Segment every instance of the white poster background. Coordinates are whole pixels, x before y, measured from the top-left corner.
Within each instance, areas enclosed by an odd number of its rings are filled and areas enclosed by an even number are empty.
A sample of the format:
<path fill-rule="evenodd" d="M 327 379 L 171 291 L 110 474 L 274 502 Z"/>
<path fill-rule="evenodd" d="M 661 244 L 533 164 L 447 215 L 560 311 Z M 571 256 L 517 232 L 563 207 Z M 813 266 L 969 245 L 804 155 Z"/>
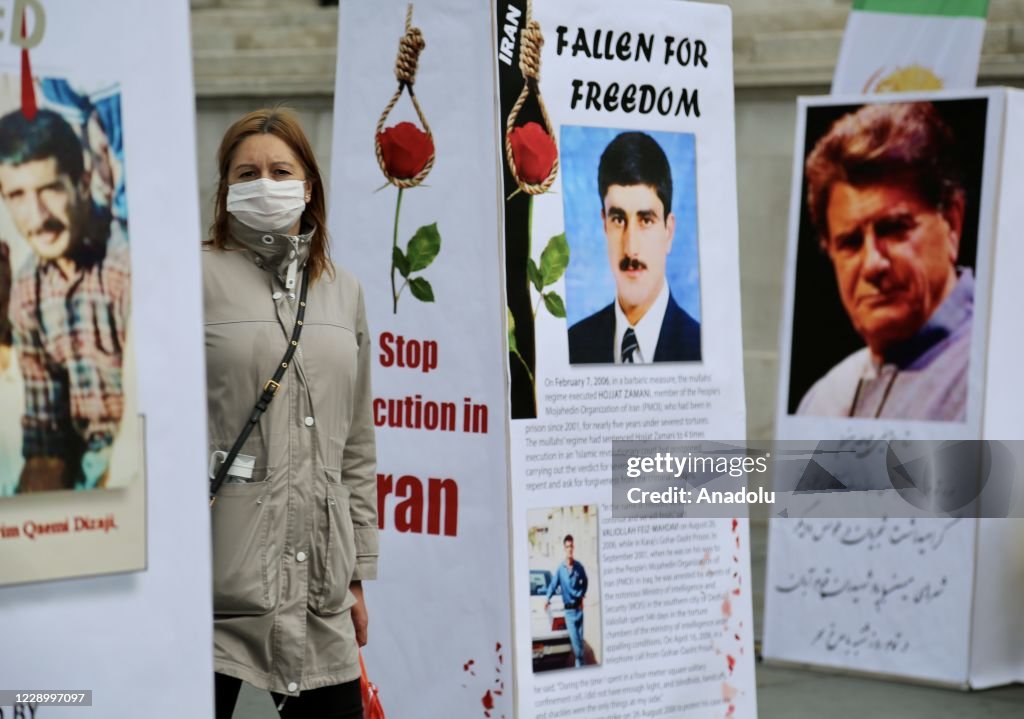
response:
<path fill-rule="evenodd" d="M 374 351 L 373 396 L 384 399 L 420 395 L 425 400 L 456 403 L 459 432 L 377 427 L 378 473 L 398 477 L 453 478 L 458 484 L 458 536 L 400 533 L 395 526 L 397 500 L 393 491 L 383 502 L 379 579 L 364 583 L 370 617 L 369 644 L 365 649 L 366 664 L 390 717 L 482 717 L 489 702 L 494 719 L 512 716 L 512 674 L 508 577 L 506 410 L 499 249 L 498 174 L 490 8 L 477 0 L 420 0 L 414 4 L 412 25 L 421 29 L 425 43 L 415 80 L 415 92 L 433 133 L 437 161 L 423 185 L 403 192 L 397 245 L 402 249 L 418 227 L 436 222 L 441 236 L 440 254 L 420 275 L 432 284 L 436 302 L 419 302 L 406 288 L 393 315 L 390 274 L 397 188 L 386 184 L 374 154 L 375 124 L 398 85 L 393 71 L 399 40 L 405 30 L 406 0 L 341 3 L 330 203 L 330 225 L 335 261 L 356 275 L 363 285 Z M 380 339 L 385 332 L 411 340 L 438 342 L 436 370 L 382 366 Z M 487 407 L 487 434 L 462 432 L 464 397 Z M 407 94 L 403 94 L 385 126 L 417 119 Z"/>
<path fill-rule="evenodd" d="M 1024 305 L 1024 287 L 1019 279 L 1019 270 L 1024 264 L 1024 247 L 1020 235 L 1024 222 L 1024 204 L 1019 200 L 1024 189 L 1024 91 L 1007 89 L 1005 120 L 995 246 L 998 259 L 994 266 L 991 323 L 989 332 L 983 432 L 985 438 L 1017 440 L 1024 438 L 1024 405 L 1021 401 L 1019 357 L 1024 350 L 1021 333 L 1014 330 L 1019 322 L 1019 308 Z M 1020 612 L 1020 598 L 1024 593 L 1024 519 L 985 519 L 979 523 L 970 677 L 971 685 L 978 689 L 1024 679 L 1024 613 Z M 1024 487 L 1018 482 L 1009 514 L 1015 517 L 1024 516 Z M 1024 466 L 1024 455 L 1018 442 L 1015 446 L 1017 467 Z"/>
<path fill-rule="evenodd" d="M 5 643 L 0 670 L 4 688 L 93 689 L 93 707 L 74 709 L 75 716 L 110 718 L 212 716 L 212 630 L 209 579 L 209 514 L 205 476 L 205 406 L 199 249 L 200 233 L 194 153 L 181 149 L 195 147 L 188 3 L 129 3 L 101 0 L 84 4 L 67 0 L 41 0 L 47 17 L 43 43 L 31 51 L 33 74 L 47 76 L 83 75 L 120 79 L 130 208 L 133 283 L 132 330 L 135 336 L 140 412 L 146 416 L 147 510 L 148 554 L 146 572 L 0 588 L 0 635 Z M 0 2 L 0 71 L 19 72 L 21 51 L 8 40 L 17 33 L 13 1 Z"/>
<path fill-rule="evenodd" d="M 780 374 L 775 433 L 779 439 L 892 437 L 914 439 L 981 438 L 995 220 L 1005 96 L 999 89 L 857 97 L 799 98 L 798 105 L 785 296 L 780 335 Z M 804 153 L 805 113 L 813 106 L 968 98 L 988 97 L 984 159 L 975 269 L 976 287 L 966 423 L 813 417 L 787 414 Z M 867 544 L 843 545 L 839 542 L 818 542 L 811 539 L 837 520 L 802 520 L 773 518 L 770 524 L 765 603 L 764 650 L 765 658 L 866 671 L 966 686 L 968 682 L 972 603 L 974 596 L 978 520 L 964 520 L 949 529 L 944 519 L 917 520 L 913 532 L 921 537 L 946 533 L 941 545 L 929 550 L 927 540 L 914 549 L 908 544 L 881 546 L 866 551 Z M 866 580 L 881 591 L 912 578 L 908 588 L 877 606 L 865 600 L 852 604 L 853 593 L 841 601 L 810 591 L 781 591 L 799 577 L 821 578 L 825 571 L 858 584 Z M 893 520 L 843 520 L 844 530 L 856 521 L 865 532 L 891 532 Z M 799 520 L 815 528 L 813 532 L 798 532 Z M 844 651 L 841 646 L 857 643 Z"/>
<path fill-rule="evenodd" d="M 663 675 L 651 676 L 652 688 L 624 695 L 637 701 L 622 712 L 662 711 L 674 717 L 722 717 L 729 709 L 722 692 L 732 692 L 735 717 L 756 717 L 747 520 L 740 520 L 734 532 L 728 519 L 712 523 L 710 542 L 730 565 L 730 574 L 716 578 L 707 595 L 717 597 L 715 605 L 728 595 L 733 607 L 728 626 L 736 631 L 713 641 L 716 649 L 674 657 L 622 663 L 605 629 L 600 667 L 532 673 L 528 573 L 530 566 L 526 531 L 528 510 L 545 507 L 597 505 L 600 528 L 657 524 L 640 520 L 614 522 L 611 517 L 610 440 L 591 445 L 587 429 L 552 429 L 541 435 L 582 439 L 581 449 L 595 449 L 609 466 L 600 486 L 585 486 L 581 475 L 573 485 L 530 493 L 525 490 L 526 462 L 528 428 L 559 423 L 547 416 L 546 390 L 556 378 L 586 381 L 608 377 L 711 375 L 708 385 L 720 390 L 702 428 L 707 439 L 741 439 L 746 436 L 739 306 L 738 237 L 736 208 L 731 16 L 728 8 L 693 3 L 646 0 L 629 5 L 585 0 L 533 0 L 533 15 L 544 31 L 540 87 L 557 136 L 562 124 L 687 133 L 696 135 L 698 252 L 700 264 L 700 315 L 703 359 L 700 363 L 662 363 L 633 368 L 604 365 L 569 365 L 565 322 L 540 309 L 536 322 L 538 419 L 511 421 L 513 559 L 519 717 L 563 716 L 596 718 L 614 715 L 614 695 L 600 694 L 601 688 L 634 686 L 646 673 L 704 663 L 712 680 L 671 687 Z M 678 104 L 681 87 L 698 92 L 701 117 L 631 113 L 570 107 L 574 78 L 624 86 L 633 83 L 672 87 Z M 653 34 L 656 38 L 651 62 L 611 61 L 571 55 L 571 47 L 581 26 L 592 43 L 595 30 Z M 564 231 L 562 171 L 550 192 L 534 197 L 532 234 L 535 260 L 548 238 Z M 705 41 L 709 67 L 681 67 L 663 62 L 665 35 Z M 630 618 L 658 627 L 656 603 L 640 599 Z M 623 410 L 615 415 L 565 416 L 564 420 L 635 420 L 648 417 L 647 412 Z M 587 597 L 600 598 L 606 623 L 609 608 L 603 588 L 591 584 Z M 569 46 L 557 55 L 556 27 L 566 26 Z M 553 695 L 574 697 L 570 704 L 541 709 Z M 661 431 L 661 438 L 684 438 L 678 425 Z M 679 520 L 669 531 L 683 537 L 691 520 Z M 726 654 L 735 654 L 736 668 L 726 672 Z M 642 625 L 633 625 L 632 639 L 643 640 Z M 565 297 L 564 278 L 551 288 Z M 675 606 L 694 597 L 672 596 Z M 602 548 L 601 572 L 609 572 Z M 632 576 L 643 582 L 644 572 L 638 569 Z M 707 700 L 707 707 L 686 708 Z M 669 648 L 656 642 L 654 652 Z M 738 581 L 739 594 L 729 594 Z"/>

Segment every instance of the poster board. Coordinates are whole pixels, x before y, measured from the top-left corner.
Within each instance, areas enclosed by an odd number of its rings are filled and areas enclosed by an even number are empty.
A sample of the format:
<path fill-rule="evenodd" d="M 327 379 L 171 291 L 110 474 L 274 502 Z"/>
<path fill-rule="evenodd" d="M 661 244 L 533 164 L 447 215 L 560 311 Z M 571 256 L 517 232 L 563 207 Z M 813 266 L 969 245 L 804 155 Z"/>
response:
<path fill-rule="evenodd" d="M 121 77 L 98 77 L 94 67 L 47 65 L 47 13 L 41 4 L 24 11 L 24 28 L 14 37 L 24 45 L 0 75 L 0 225 L 3 229 L 0 247 L 0 385 L 6 409 L 0 433 L 0 527 L 4 550 L 0 558 L 0 583 L 13 583 L 143 569 L 146 549 L 143 419 L 138 410 L 135 334 L 132 330 L 132 274 L 131 243 Z"/>
<path fill-rule="evenodd" d="M 5 688 L 93 689 L 93 707 L 73 710 L 85 716 L 135 717 L 143 706 L 150 717 L 209 716 L 212 708 L 208 505 L 203 483 L 182 480 L 205 476 L 205 416 L 196 167 L 193 154 L 179 149 L 194 146 L 194 109 L 187 3 L 127 4 L 105 0 L 87 5 L 59 0 L 3 4 L 2 74 L 20 76 L 21 50 L 11 39 L 19 36 L 15 7 L 28 7 L 27 38 L 39 27 L 43 37 L 29 52 L 33 77 L 118 81 L 121 93 L 124 163 L 131 234 L 131 328 L 134 362 L 135 407 L 124 412 L 144 416 L 130 450 L 140 456 L 145 438 L 145 481 L 140 475 L 121 488 L 46 493 L 0 498 L 4 524 L 24 525 L 11 514 L 27 512 L 51 521 L 81 514 L 114 515 L 117 529 L 89 534 L 81 532 L 36 537 L 33 558 L 22 556 L 14 568 L 14 538 L 0 541 L 0 565 L 6 579 L 17 571 L 18 581 L 65 575 L 117 574 L 0 587 L 0 630 L 7 648 L 0 663 Z M 130 553 L 120 555 L 116 542 L 131 543 Z M 44 716 L 58 710 L 43 706 L 35 715 Z"/>
<path fill-rule="evenodd" d="M 986 418 L 992 357 L 989 313 L 997 309 L 993 269 L 1002 263 L 996 233 L 1002 210 L 1006 93 L 996 89 L 877 98 L 801 98 L 799 102 L 785 301 L 780 342 L 780 390 L 776 421 L 778 439 L 922 439 L 943 440 L 997 438 Z M 767 571 L 764 650 L 767 659 L 826 666 L 962 686 L 985 686 L 991 680 L 972 673 L 972 663 L 987 664 L 998 643 L 980 651 L 977 621 L 1002 624 L 1005 611 L 981 619 L 975 607 L 1004 605 L 1006 582 L 977 583 L 988 547 L 1004 545 L 1006 519 L 772 518 Z M 850 188 L 878 188 L 865 180 L 841 186 L 815 209 L 815 165 L 821 157 L 837 157 L 836 138 L 867 132 L 882 117 L 899 117 L 892 127 L 946 127 L 954 143 L 934 155 L 954 159 L 948 169 L 938 160 L 930 176 L 957 175 L 956 190 L 963 198 L 963 212 L 944 211 L 951 224 L 932 226 L 932 240 L 954 237 L 957 286 L 962 314 L 951 316 L 958 294 L 929 318 L 929 327 L 946 326 L 943 344 L 929 344 L 931 355 L 912 344 L 919 333 L 889 345 L 879 330 L 918 321 L 904 312 L 920 294 L 894 279 L 930 254 L 918 243 L 911 254 L 897 248 L 870 253 L 871 243 L 921 239 L 928 225 L 885 229 L 884 222 L 898 211 L 922 220 L 929 210 L 912 208 L 913 199 L 889 197 L 872 217 L 848 220 L 837 200 Z M 930 377 L 958 351 L 958 366 L 944 369 L 943 396 L 914 380 Z M 903 294 L 884 324 L 875 308 L 884 308 L 901 286 Z M 851 271 L 846 258 L 866 247 L 868 260 Z M 948 254 L 934 270 L 946 272 L 951 261 Z M 868 364 L 869 351 L 878 353 L 882 364 Z M 849 239 L 857 243 L 853 253 L 842 254 Z M 887 136 L 897 146 L 902 129 Z M 851 536 L 871 537 L 868 541 L 852 541 Z M 898 183 L 882 184 L 900 193 Z M 880 297 L 864 300 L 870 289 Z"/>
<path fill-rule="evenodd" d="M 389 716 L 420 716 L 425 706 L 440 708 L 450 717 L 513 716 L 506 520 L 507 467 L 499 267 L 497 164 L 491 57 L 491 11 L 475 0 L 420 1 L 411 8 L 410 33 L 406 34 L 407 2 L 388 0 L 379 2 L 342 2 L 339 15 L 339 51 L 329 216 L 334 260 L 362 282 L 374 349 L 373 386 L 376 429 L 380 547 L 379 579 L 363 584 L 371 623 L 365 658 Z M 419 37 L 425 46 L 414 60 L 413 89 L 422 117 L 394 73 L 401 38 L 415 46 Z M 385 170 L 407 188 L 389 184 Z M 382 134 L 380 162 L 375 136 Z"/>
<path fill-rule="evenodd" d="M 662 712 L 676 717 L 755 716 L 747 520 L 623 520 L 612 513 L 611 439 L 742 438 L 745 428 L 740 333 L 730 12 L 725 8 L 690 3 L 644 2 L 630 5 L 535 1 L 497 3 L 498 74 L 504 147 L 504 260 L 509 322 L 511 521 L 518 717 L 605 717 Z M 535 577 L 566 572 L 569 541 L 577 564 L 583 564 L 589 581 L 582 608 L 582 657 L 572 645 L 572 625 L 581 612 L 564 582 L 537 593 Z M 636 308 L 626 320 L 635 324 L 641 363 L 618 362 L 629 350 L 617 311 Z M 670 308 L 645 332 L 641 306 L 664 290 Z M 535 78 L 528 33 L 536 29 L 544 37 Z M 558 150 L 555 172 L 542 162 L 545 138 Z M 569 625 L 569 649 L 556 646 L 562 619 Z M 527 29 L 518 42 L 507 43 L 518 27 Z"/>
<path fill-rule="evenodd" d="M 652 436 L 642 417 L 653 410 L 664 422 L 664 437 L 683 437 L 683 429 L 741 439 L 745 425 L 740 336 L 730 13 L 725 8 L 651 0 L 630 16 L 610 3 L 498 2 L 485 6 L 465 0 L 420 0 L 406 25 L 406 2 L 341 3 L 331 206 L 334 257 L 362 281 L 377 351 L 374 367 L 381 505 L 381 579 L 365 584 L 372 625 L 366 658 L 390 713 L 414 715 L 425 703 L 445 707 L 448 717 L 610 716 L 629 707 L 695 717 L 755 715 L 748 534 L 746 519 L 625 523 L 611 517 L 611 438 Z M 678 248 L 669 273 L 674 302 L 706 330 L 686 350 L 695 356 L 640 368 L 570 362 L 566 316 L 582 319 L 609 302 L 615 291 L 602 236 L 592 234 L 599 213 L 592 146 L 630 129 L 646 131 L 669 149 L 678 186 Z M 552 124 L 532 168 L 547 191 L 534 198 L 532 271 L 523 244 L 528 221 L 507 170 L 508 113 L 524 84 L 519 59 L 529 18 L 537 21 L 546 40 L 536 59 L 544 69 L 539 85 Z M 566 534 L 572 534 L 591 588 L 584 599 L 579 671 L 568 626 L 566 600 L 545 609 L 546 591 L 564 558 Z M 644 39 L 650 60 L 607 64 L 568 54 L 575 37 L 608 26 Z M 633 83 L 632 113 L 585 110 L 573 97 L 575 72 L 594 84 Z M 447 535 L 448 505 L 430 514 L 432 477 L 458 485 L 457 531 Z M 519 360 L 536 349 L 536 401 L 530 389 L 533 418 L 520 410 Z M 631 559 L 655 543 L 644 567 L 657 589 L 630 599 Z M 624 382 L 638 390 L 649 381 L 665 391 L 665 405 L 656 408 L 639 392 L 620 416 Z M 416 484 L 406 476 L 425 480 L 423 532 L 414 531 Z M 529 296 L 532 330 L 520 307 L 529 272 L 544 291 Z M 667 43 L 663 27 L 671 20 L 700 32 Z M 398 408 L 390 399 L 423 414 L 409 427 L 391 417 Z M 648 642 L 627 623 L 633 614 L 660 633 Z M 671 88 L 672 105 L 661 115 L 654 85 Z M 410 583 L 421 586 L 412 629 L 407 589 Z M 538 119 L 531 99 L 516 127 Z M 588 273 L 604 271 L 599 292 L 589 290 Z M 687 567 L 684 579 L 668 571 L 676 561 Z M 615 399 L 596 393 L 614 382 Z M 513 264 L 523 279 L 511 291 Z M 563 169 L 547 179 L 556 156 Z"/>

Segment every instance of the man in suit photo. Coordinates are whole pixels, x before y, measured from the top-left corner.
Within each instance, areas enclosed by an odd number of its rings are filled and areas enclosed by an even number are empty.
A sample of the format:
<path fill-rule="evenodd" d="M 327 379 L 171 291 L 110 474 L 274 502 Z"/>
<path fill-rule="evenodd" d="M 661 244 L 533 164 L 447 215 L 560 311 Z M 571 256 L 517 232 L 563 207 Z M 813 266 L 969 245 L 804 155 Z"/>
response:
<path fill-rule="evenodd" d="M 598 363 L 633 364 L 655 362 L 701 361 L 700 324 L 676 303 L 666 280 L 666 261 L 672 247 L 676 224 L 672 208 L 672 180 L 670 164 L 663 150 L 650 135 L 640 132 L 624 132 L 615 137 L 601 155 L 598 170 L 598 187 L 602 203 L 601 217 L 607 244 L 608 259 L 616 287 L 616 297 L 610 304 L 569 327 L 569 359 L 571 364 Z"/>

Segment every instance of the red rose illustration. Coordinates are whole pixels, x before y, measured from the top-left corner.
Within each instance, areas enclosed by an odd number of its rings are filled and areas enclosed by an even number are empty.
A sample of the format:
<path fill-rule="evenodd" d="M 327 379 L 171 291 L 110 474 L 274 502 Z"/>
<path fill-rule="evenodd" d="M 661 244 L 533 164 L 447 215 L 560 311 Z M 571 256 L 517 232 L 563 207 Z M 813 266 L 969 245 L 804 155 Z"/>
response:
<path fill-rule="evenodd" d="M 398 179 L 411 179 L 421 172 L 434 153 L 434 145 L 431 137 L 411 122 L 401 122 L 394 126 L 387 128 L 379 134 L 378 138 L 384 163 L 390 175 Z"/>
<path fill-rule="evenodd" d="M 512 130 L 509 137 L 513 157 L 516 167 L 519 181 L 534 185 L 542 183 L 549 175 L 558 155 L 557 148 L 553 139 L 542 126 L 535 122 L 529 122 Z"/>

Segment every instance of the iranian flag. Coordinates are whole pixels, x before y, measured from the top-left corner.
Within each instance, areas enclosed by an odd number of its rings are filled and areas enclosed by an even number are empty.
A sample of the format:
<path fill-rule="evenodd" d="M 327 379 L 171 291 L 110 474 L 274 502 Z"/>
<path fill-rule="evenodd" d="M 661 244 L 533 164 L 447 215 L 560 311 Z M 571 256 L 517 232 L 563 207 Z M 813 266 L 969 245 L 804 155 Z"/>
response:
<path fill-rule="evenodd" d="M 973 88 L 976 83 L 989 0 L 854 0 L 842 43 L 832 87 L 832 94 L 851 94 Z"/>

